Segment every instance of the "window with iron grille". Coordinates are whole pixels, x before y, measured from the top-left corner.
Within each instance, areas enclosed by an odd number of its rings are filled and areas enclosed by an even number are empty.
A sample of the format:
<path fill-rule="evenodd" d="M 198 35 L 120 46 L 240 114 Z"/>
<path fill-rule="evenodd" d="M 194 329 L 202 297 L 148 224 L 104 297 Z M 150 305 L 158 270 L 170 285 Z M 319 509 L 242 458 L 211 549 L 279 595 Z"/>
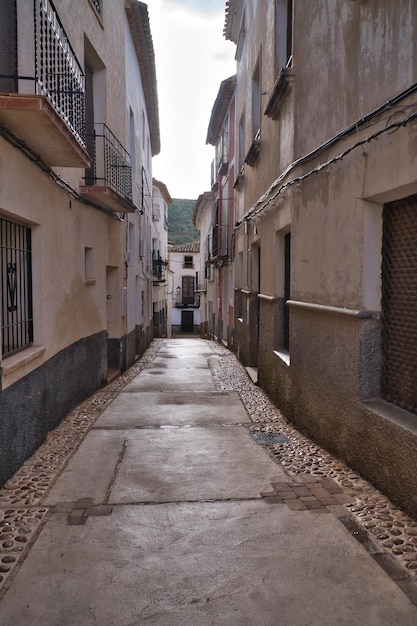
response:
<path fill-rule="evenodd" d="M 383 211 L 382 276 L 383 344 L 383 393 L 386 400 L 417 414 L 417 389 L 416 385 L 417 367 L 417 305 L 415 271 L 417 263 L 417 195 L 385 205 Z"/>
<path fill-rule="evenodd" d="M 184 256 L 184 260 L 183 267 L 186 268 L 193 268 L 194 266 L 193 260 L 193 256 Z"/>
<path fill-rule="evenodd" d="M 28 228 L 14 222 L 0 218 L 0 261 L 1 319 L 2 353 L 3 357 L 26 347 L 33 342 L 33 328 L 32 305 L 31 230 Z"/>

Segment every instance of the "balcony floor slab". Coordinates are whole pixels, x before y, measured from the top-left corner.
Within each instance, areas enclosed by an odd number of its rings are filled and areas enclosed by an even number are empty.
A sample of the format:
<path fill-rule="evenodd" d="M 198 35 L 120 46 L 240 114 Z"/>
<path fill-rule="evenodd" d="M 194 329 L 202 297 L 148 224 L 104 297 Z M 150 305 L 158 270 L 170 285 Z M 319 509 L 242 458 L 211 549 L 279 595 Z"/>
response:
<path fill-rule="evenodd" d="M 53 166 L 79 168 L 85 168 L 90 167 L 91 162 L 88 154 L 71 130 L 63 118 L 59 115 L 46 97 L 39 95 L 10 94 L 0 93 L 0 123 L 4 124 L 12 133 L 26 144 L 30 149 L 41 157 L 48 165 Z"/>

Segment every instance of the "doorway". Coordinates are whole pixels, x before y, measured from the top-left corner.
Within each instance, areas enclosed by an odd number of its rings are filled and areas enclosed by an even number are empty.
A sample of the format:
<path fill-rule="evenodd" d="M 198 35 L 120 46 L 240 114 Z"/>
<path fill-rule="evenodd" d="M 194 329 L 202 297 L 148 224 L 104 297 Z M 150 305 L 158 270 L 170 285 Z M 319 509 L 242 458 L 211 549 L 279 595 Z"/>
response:
<path fill-rule="evenodd" d="M 191 309 L 191 311 L 187 310 L 183 310 L 182 312 L 181 310 L 181 332 L 192 333 L 193 333 L 194 329 L 194 313 Z"/>

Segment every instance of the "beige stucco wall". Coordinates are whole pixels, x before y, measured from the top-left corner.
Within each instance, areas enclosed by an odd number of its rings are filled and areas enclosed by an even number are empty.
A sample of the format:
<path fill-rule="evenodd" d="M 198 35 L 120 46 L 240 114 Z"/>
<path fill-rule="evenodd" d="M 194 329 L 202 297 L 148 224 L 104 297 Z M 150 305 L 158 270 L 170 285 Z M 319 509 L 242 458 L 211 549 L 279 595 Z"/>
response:
<path fill-rule="evenodd" d="M 34 345 L 46 347 L 42 359 L 47 360 L 62 349 L 80 339 L 101 331 L 106 328 L 106 265 L 119 264 L 120 256 L 110 253 L 111 249 L 117 248 L 123 240 L 124 225 L 116 222 L 110 217 L 82 204 L 56 185 L 30 161 L 1 138 L 0 167 L 4 183 L 0 190 L 0 213 L 4 216 L 30 226 L 32 230 L 33 269 Z M 94 272 L 92 281 L 85 281 L 85 247 L 93 248 Z M 7 376 L 3 379 L 4 387 L 8 384 Z"/>
<path fill-rule="evenodd" d="M 383 1 L 347 2 L 340 0 L 294 0 L 294 82 L 276 122 L 262 116 L 262 137 L 259 157 L 253 168 L 245 166 L 245 178 L 237 192 L 238 219 L 249 218 L 236 229 L 235 283 L 242 314 L 235 319 L 236 351 L 244 364 L 258 366 L 259 383 L 290 420 L 377 485 L 402 506 L 415 513 L 417 508 L 416 492 L 417 429 L 414 415 L 384 401 L 381 380 L 382 353 L 381 282 L 382 242 L 382 213 L 384 203 L 417 193 L 417 136 L 413 117 L 417 104 L 417 92 L 410 93 L 368 120 L 361 119 L 416 82 L 417 74 L 414 31 L 417 19 L 416 3 Z M 246 2 L 248 30 L 237 85 L 237 121 L 244 102 L 250 102 L 250 83 L 256 58 L 262 42 L 262 54 L 268 55 L 271 34 L 261 2 Z M 291 231 L 291 302 L 284 304 L 284 266 L 282 236 Z M 287 306 L 290 313 L 289 351 L 282 349 L 283 310 Z M 320 151 L 285 171 L 288 164 L 318 148 Z M 259 343 L 255 357 L 250 339 L 259 332 Z M 262 91 L 269 91 L 268 72 L 262 76 Z M 260 250 L 260 285 L 257 281 L 256 252 Z M 321 145 L 332 137 L 336 138 L 330 145 Z"/>
<path fill-rule="evenodd" d="M 79 63 L 83 68 L 86 58 L 99 78 L 94 84 L 95 122 L 106 124 L 128 151 L 135 156 L 133 172 L 133 199 L 143 214 L 138 211 L 130 215 L 110 215 L 81 202 L 77 196 L 85 172 L 80 168 L 52 168 L 68 187 L 64 189 L 8 143 L 1 138 L 0 165 L 1 169 L 0 214 L 31 226 L 33 242 L 33 269 L 34 345 L 43 347 L 30 362 L 13 368 L 13 376 L 7 363 L 24 361 L 24 354 L 3 360 L 3 388 L 78 340 L 103 331 L 116 340 L 125 336 L 133 337 L 136 327 L 146 333 L 152 318 L 152 287 L 150 283 L 150 259 L 152 207 L 152 188 L 151 155 L 147 113 L 136 51 L 132 42 L 123 0 L 104 4 L 102 17 L 98 16 L 89 0 L 73 3 L 66 0 L 56 0 L 55 7 Z M 33 4 L 18 0 L 18 46 L 19 74 L 33 76 Z M 91 248 L 93 275 L 85 279 L 85 248 Z M 28 81 L 18 85 L 33 94 L 34 84 Z M 138 255 L 141 239 L 143 256 Z M 143 195 L 142 182 L 148 183 Z M 135 126 L 132 132 L 132 112 Z M 144 295 L 143 308 L 141 301 L 142 291 Z M 146 173 L 142 179 L 142 166 Z"/>
<path fill-rule="evenodd" d="M 390 0 L 366 0 L 366 2 L 338 0 L 294 0 L 294 21 L 296 33 L 307 32 L 308 36 L 294 36 L 294 64 L 296 68 L 296 83 L 297 97 L 295 102 L 297 125 L 295 157 L 302 156 L 416 82 L 417 76 L 415 30 L 417 26 L 417 15 L 414 1 L 394 2 Z"/>
<path fill-rule="evenodd" d="M 276 81 L 274 60 L 275 42 L 274 28 L 270 28 L 274 23 L 274 3 L 257 0 L 245 3 L 246 21 L 245 43 L 242 55 L 237 64 L 236 121 L 238 126 L 243 113 L 245 117 L 245 155 L 248 151 L 253 139 L 251 110 L 252 88 L 252 78 L 258 59 L 260 59 L 261 71 L 261 145 L 259 155 L 253 167 L 245 163 L 243 185 L 237 196 L 235 206 L 236 220 L 241 219 L 248 209 L 252 207 L 265 192 L 277 177 L 293 160 L 293 107 L 292 92 L 284 99 L 280 113 L 280 124 L 263 114 Z M 240 150 L 235 150 L 235 161 Z M 239 171 L 236 163 L 235 172 Z M 236 130 L 236 141 L 239 135 Z"/>

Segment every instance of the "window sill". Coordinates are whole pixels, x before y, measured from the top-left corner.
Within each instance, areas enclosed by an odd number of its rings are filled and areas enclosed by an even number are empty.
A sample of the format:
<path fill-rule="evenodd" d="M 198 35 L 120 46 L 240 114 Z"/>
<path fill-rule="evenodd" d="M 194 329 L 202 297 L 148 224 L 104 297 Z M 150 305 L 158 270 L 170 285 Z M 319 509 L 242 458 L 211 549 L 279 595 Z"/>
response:
<path fill-rule="evenodd" d="M 45 351 L 45 346 L 33 346 L 30 348 L 26 348 L 26 349 L 6 357 L 2 360 L 1 365 L 3 376 L 3 383 L 6 383 L 6 386 L 15 382 L 15 378 L 11 375 L 26 367 L 44 355 Z M 9 377 L 12 377 L 13 381 L 4 380 Z"/>
<path fill-rule="evenodd" d="M 371 400 L 363 401 L 362 405 L 369 410 L 387 420 L 408 431 L 414 435 L 417 435 L 416 415 L 385 400 L 378 398 L 376 398 Z"/>
<path fill-rule="evenodd" d="M 95 285 L 96 283 L 96 279 L 87 279 L 84 281 L 86 285 Z"/>
<path fill-rule="evenodd" d="M 274 353 L 285 365 L 290 366 L 290 355 L 288 351 L 284 349 L 279 349 L 281 350 L 274 350 Z"/>
<path fill-rule="evenodd" d="M 265 110 L 265 115 L 277 121 L 285 98 L 294 81 L 294 69 L 291 67 L 284 67 L 281 71 L 279 76 L 274 86 L 268 103 Z"/>
<path fill-rule="evenodd" d="M 243 164 L 240 169 L 239 173 L 234 183 L 234 188 L 238 190 L 240 190 L 242 188 L 245 176 L 245 167 Z"/>
<path fill-rule="evenodd" d="M 259 139 L 254 138 L 248 152 L 245 157 L 245 163 L 251 167 L 253 167 L 255 164 L 259 156 L 261 147 L 261 140 Z"/>

